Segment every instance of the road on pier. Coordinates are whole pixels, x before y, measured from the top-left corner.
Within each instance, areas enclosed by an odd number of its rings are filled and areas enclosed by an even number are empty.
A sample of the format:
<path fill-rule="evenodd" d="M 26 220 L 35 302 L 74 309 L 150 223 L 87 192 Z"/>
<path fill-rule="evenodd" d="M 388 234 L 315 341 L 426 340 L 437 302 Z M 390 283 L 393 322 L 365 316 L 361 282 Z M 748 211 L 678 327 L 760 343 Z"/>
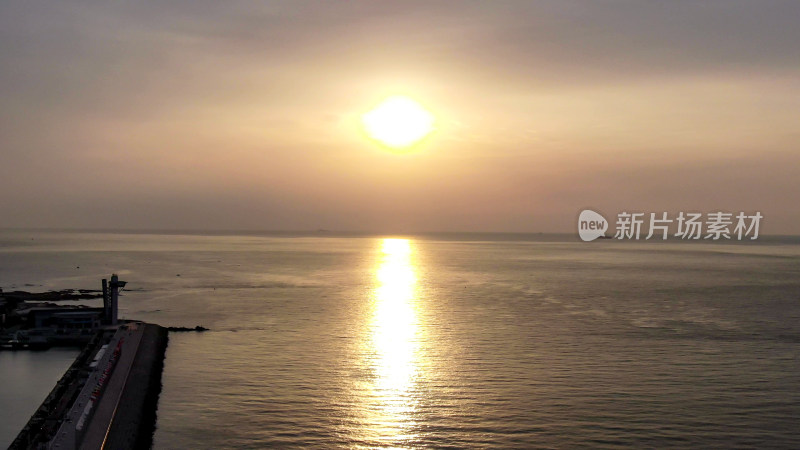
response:
<path fill-rule="evenodd" d="M 144 328 L 138 324 L 132 323 L 127 325 L 128 331 L 122 334 L 123 342 L 118 362 L 109 379 L 102 395 L 86 431 L 81 446 L 81 450 L 96 450 L 102 448 L 111 424 L 117 410 L 120 406 L 119 402 L 126 385 L 131 368 L 140 344 Z M 109 351 L 114 347 L 109 346 Z"/>

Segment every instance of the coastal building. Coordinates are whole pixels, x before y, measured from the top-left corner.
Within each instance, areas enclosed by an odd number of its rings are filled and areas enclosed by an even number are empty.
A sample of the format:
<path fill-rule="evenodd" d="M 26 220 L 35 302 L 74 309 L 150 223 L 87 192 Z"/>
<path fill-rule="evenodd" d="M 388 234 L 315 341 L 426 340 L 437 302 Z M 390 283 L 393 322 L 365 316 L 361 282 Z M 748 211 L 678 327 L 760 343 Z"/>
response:
<path fill-rule="evenodd" d="M 102 308 L 77 308 L 51 307 L 35 307 L 24 311 L 28 328 L 38 329 L 45 328 L 66 330 L 83 329 L 91 330 L 99 328 L 102 324 L 103 312 Z"/>

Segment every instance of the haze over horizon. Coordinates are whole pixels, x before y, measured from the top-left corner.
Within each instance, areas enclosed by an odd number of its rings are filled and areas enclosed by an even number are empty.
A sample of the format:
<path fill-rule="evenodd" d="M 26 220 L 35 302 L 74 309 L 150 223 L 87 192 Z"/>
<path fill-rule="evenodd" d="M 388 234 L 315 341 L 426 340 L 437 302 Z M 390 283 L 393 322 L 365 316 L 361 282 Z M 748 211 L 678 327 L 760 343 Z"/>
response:
<path fill-rule="evenodd" d="M 229 230 L 340 230 L 526 232 L 573 232 L 578 211 L 588 207 L 612 216 L 621 211 L 761 211 L 763 234 L 800 234 L 798 125 L 800 121 L 800 3 L 787 1 L 627 2 L 305 2 L 171 2 L 167 4 L 99 4 L 70 0 L 62 2 L 11 1 L 0 4 L 0 131 L 3 160 L 0 170 L 0 227 Z M 434 114 L 436 131 L 409 153 L 389 152 L 364 137 L 358 118 L 389 94 L 409 95 Z"/>

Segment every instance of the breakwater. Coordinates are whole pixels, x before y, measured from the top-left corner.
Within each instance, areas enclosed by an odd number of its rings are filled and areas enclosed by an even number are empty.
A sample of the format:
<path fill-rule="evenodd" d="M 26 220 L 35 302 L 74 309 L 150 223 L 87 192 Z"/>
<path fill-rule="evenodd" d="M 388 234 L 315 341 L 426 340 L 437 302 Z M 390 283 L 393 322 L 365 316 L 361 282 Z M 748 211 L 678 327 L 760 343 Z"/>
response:
<path fill-rule="evenodd" d="M 128 322 L 115 327 L 106 327 L 98 332 L 85 347 L 11 445 L 9 449 L 99 449 L 104 448 L 123 449 L 146 448 L 150 446 L 155 425 L 157 403 L 160 390 L 164 356 L 168 340 L 168 330 L 157 325 L 138 322 Z"/>
<path fill-rule="evenodd" d="M 155 428 L 158 398 L 160 394 L 162 385 L 161 381 L 165 353 L 168 342 L 168 331 L 162 327 L 150 324 L 146 324 L 137 355 L 128 377 L 127 384 L 119 403 L 125 408 L 118 408 L 109 429 L 104 448 L 115 449 L 132 449 L 151 448 Z"/>

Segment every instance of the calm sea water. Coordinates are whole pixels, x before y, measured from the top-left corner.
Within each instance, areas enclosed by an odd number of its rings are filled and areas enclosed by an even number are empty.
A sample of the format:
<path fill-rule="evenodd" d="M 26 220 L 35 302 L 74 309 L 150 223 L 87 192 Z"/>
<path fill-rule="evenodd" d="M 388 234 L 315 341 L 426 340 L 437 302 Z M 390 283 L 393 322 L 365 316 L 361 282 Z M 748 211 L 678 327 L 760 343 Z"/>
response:
<path fill-rule="evenodd" d="M 79 353 L 78 349 L 64 348 L 57 348 L 46 351 L 0 351 L 0 447 L 6 447 L 11 443 L 38 407 Z"/>
<path fill-rule="evenodd" d="M 149 235 L 24 232 L 0 233 L 0 286 L 6 289 L 92 288 L 114 270 L 130 284 L 121 301 L 122 315 L 166 325 L 210 327 L 210 333 L 171 333 L 158 412 L 155 448 L 376 447 L 719 447 L 744 446 L 800 448 L 800 244 L 785 239 L 750 245 L 715 245 L 700 243 L 561 242 L 541 237 L 446 236 L 421 238 Z M 49 391 L 8 369 L 16 361 L 1 357 L 2 384 L 28 394 L 36 406 Z M 1 397 L 3 415 L 16 415 L 16 405 Z M 47 352 L 34 354 L 43 360 L 61 357 Z M 30 411 L 18 411 L 24 423 Z"/>

